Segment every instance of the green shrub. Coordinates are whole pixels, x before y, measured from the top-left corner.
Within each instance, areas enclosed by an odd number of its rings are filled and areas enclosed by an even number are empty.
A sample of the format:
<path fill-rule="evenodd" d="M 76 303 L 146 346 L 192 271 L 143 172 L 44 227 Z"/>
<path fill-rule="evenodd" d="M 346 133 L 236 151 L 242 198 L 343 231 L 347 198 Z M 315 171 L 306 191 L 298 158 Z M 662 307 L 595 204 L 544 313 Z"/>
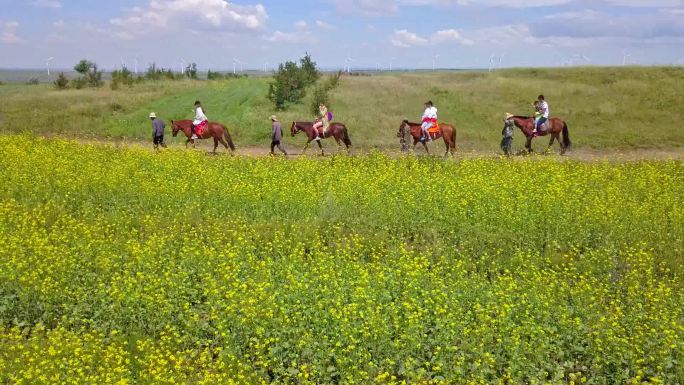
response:
<path fill-rule="evenodd" d="M 78 64 L 74 66 L 74 70 L 80 74 L 83 81 L 83 84 L 80 86 L 86 85 L 90 87 L 101 87 L 104 83 L 102 80 L 102 72 L 98 70 L 98 67 L 96 63 L 83 59 Z"/>
<path fill-rule="evenodd" d="M 59 73 L 58 77 L 53 83 L 55 87 L 56 88 L 60 90 L 68 89 L 69 85 L 69 80 L 63 72 L 62 72 L 60 73 Z"/>

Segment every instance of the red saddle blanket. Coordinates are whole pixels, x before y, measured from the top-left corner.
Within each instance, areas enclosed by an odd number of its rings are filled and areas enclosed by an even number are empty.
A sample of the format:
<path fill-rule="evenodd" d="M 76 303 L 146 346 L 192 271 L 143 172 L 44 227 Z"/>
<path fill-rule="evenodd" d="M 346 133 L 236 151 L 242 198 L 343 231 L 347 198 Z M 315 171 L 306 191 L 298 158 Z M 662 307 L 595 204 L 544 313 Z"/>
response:
<path fill-rule="evenodd" d="M 203 122 L 196 126 L 195 127 L 195 134 L 198 136 L 202 136 L 204 132 L 204 131 L 207 127 L 208 123 L 208 121 L 203 121 Z"/>

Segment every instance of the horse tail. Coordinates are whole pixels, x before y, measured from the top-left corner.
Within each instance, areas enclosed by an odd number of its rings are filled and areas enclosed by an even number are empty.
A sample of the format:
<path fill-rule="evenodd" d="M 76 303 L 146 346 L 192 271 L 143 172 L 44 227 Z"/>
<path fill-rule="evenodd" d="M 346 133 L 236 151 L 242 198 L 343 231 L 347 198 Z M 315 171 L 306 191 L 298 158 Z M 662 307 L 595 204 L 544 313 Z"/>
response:
<path fill-rule="evenodd" d="M 225 139 L 229 146 L 232 151 L 236 151 L 236 147 L 233 141 L 228 129 L 225 125 L 221 125 L 224 130 L 224 135 Z"/>
<path fill-rule="evenodd" d="M 569 134 L 569 130 L 566 122 L 563 122 L 563 124 L 564 124 L 562 133 L 563 139 L 563 143 L 565 148 L 569 148 L 572 145 Z"/>
<path fill-rule="evenodd" d="M 352 143 L 349 136 L 347 127 L 343 125 L 342 124 L 343 130 L 343 140 L 346 146 L 352 146 Z"/>

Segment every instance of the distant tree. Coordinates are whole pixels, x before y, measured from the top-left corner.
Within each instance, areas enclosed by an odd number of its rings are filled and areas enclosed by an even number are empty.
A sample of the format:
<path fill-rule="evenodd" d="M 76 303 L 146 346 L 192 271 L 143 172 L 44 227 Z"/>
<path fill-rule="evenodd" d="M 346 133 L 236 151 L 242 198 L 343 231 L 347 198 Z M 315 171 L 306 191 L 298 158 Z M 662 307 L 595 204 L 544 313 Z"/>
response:
<path fill-rule="evenodd" d="M 274 80 L 269 86 L 269 99 L 273 102 L 278 110 L 284 110 L 287 103 L 295 103 L 300 101 L 305 95 L 306 83 L 302 71 L 295 62 L 290 61 L 279 65 L 279 69 L 274 76 Z"/>
<path fill-rule="evenodd" d="M 110 84 L 112 90 L 117 90 L 121 85 L 132 86 L 135 81 L 134 77 L 130 70 L 128 70 L 125 66 L 120 70 L 116 70 L 112 72 L 112 80 Z"/>
<path fill-rule="evenodd" d="M 28 85 L 38 85 L 39 83 L 39 79 L 35 77 L 31 77 L 27 82 Z"/>
<path fill-rule="evenodd" d="M 300 59 L 300 66 L 302 73 L 302 78 L 305 86 L 309 86 L 315 84 L 320 77 L 320 73 L 317 68 L 316 64 L 307 52 L 304 57 Z"/>
<path fill-rule="evenodd" d="M 187 66 L 186 67 L 184 73 L 187 78 L 193 79 L 197 79 L 197 65 L 196 63 L 192 63 Z"/>
<path fill-rule="evenodd" d="M 67 89 L 69 86 L 69 80 L 63 72 L 59 73 L 58 78 L 54 81 L 54 85 L 57 89 L 62 90 Z"/>
<path fill-rule="evenodd" d="M 82 85 L 87 85 L 91 87 L 99 87 L 103 85 L 102 76 L 102 72 L 98 70 L 98 67 L 96 63 L 83 59 L 78 64 L 74 66 L 74 70 L 80 74 L 81 74 Z"/>
<path fill-rule="evenodd" d="M 320 73 L 308 52 L 304 57 L 300 59 L 299 64 L 291 61 L 279 65 L 278 71 L 274 74 L 274 80 L 269 86 L 268 98 L 275 104 L 276 109 L 282 110 L 285 109 L 288 103 L 298 103 L 306 94 L 306 88 L 316 83 L 320 76 Z"/>
<path fill-rule="evenodd" d="M 210 80 L 218 80 L 225 79 L 226 77 L 226 76 L 218 72 L 213 72 L 215 71 L 208 70 L 207 75 L 207 79 Z"/>

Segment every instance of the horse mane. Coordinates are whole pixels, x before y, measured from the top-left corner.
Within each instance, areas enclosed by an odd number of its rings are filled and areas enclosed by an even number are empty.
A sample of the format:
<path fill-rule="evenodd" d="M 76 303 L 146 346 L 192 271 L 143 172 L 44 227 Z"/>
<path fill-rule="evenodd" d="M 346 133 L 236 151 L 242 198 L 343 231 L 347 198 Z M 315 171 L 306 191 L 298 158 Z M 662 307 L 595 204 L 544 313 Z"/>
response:
<path fill-rule="evenodd" d="M 512 117 L 516 119 L 521 119 L 526 120 L 533 119 L 533 118 L 529 116 L 524 116 L 516 115 Z"/>

